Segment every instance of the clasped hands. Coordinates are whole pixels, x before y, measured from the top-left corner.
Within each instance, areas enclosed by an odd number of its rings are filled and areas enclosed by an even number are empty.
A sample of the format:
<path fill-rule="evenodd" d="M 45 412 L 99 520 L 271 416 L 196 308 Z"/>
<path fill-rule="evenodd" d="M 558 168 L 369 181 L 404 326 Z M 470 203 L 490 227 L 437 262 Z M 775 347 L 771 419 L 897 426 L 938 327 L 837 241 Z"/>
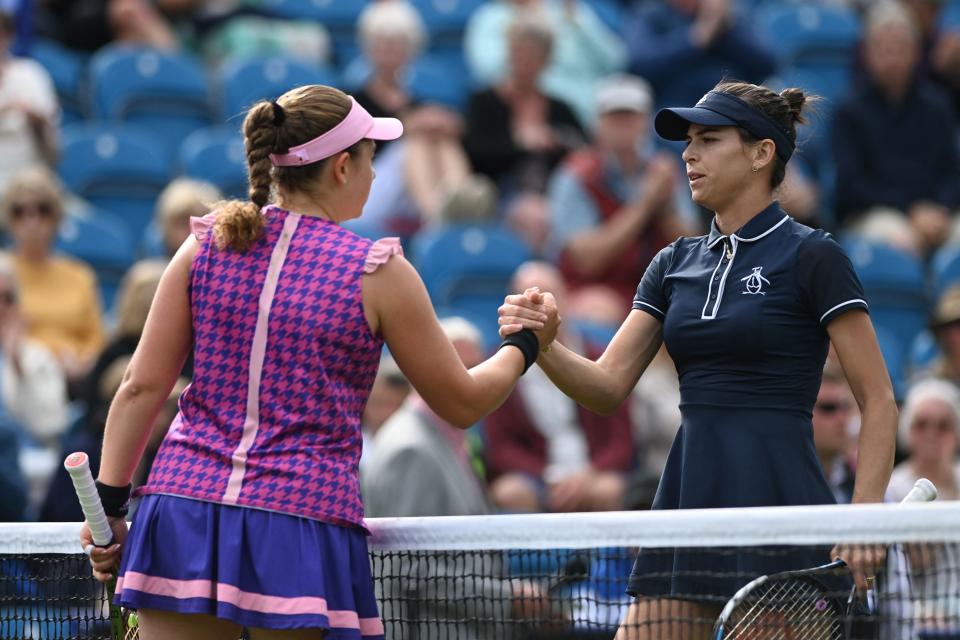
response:
<path fill-rule="evenodd" d="M 504 303 L 498 309 L 499 317 L 498 321 L 500 337 L 504 337 L 517 332 L 524 328 L 532 330 L 538 338 L 541 351 L 546 350 L 556 337 L 562 320 L 559 314 L 554 296 L 548 292 L 541 292 L 538 287 L 530 287 L 520 294 L 513 294 L 506 296 Z"/>

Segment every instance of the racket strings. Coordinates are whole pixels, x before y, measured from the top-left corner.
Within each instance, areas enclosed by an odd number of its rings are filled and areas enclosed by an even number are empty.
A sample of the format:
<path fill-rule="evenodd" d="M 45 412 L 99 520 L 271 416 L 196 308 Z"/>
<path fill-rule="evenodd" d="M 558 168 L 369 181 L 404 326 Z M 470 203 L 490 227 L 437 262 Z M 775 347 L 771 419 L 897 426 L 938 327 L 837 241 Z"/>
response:
<path fill-rule="evenodd" d="M 790 640 L 797 637 L 806 640 L 842 640 L 843 636 L 835 610 L 819 589 L 808 582 L 799 580 L 788 580 L 768 585 L 763 592 L 739 605 L 737 609 L 744 608 L 742 612 L 735 612 L 730 618 L 735 621 L 724 637 L 732 640 L 773 639 Z"/>

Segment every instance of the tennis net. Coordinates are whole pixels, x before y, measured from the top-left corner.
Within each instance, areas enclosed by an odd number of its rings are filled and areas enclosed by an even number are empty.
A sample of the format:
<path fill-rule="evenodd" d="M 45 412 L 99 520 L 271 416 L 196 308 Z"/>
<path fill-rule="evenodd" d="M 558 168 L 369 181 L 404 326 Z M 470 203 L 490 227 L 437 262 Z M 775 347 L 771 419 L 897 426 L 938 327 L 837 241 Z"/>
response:
<path fill-rule="evenodd" d="M 887 552 L 869 596 L 850 599 L 851 583 L 844 570 L 826 571 L 802 578 L 802 585 L 771 601 L 772 583 L 746 597 L 745 613 L 735 613 L 727 626 L 727 638 L 875 638 L 897 640 L 960 640 L 960 501 L 923 504 L 834 506 L 578 514 L 558 514 L 369 520 L 371 559 L 387 639 L 415 640 L 492 639 L 542 640 L 612 638 L 634 599 L 625 593 L 629 585 L 646 595 L 670 596 L 648 602 L 629 623 L 629 639 L 714 637 L 714 625 L 723 605 L 736 590 L 759 575 L 826 562 L 835 543 Z M 85 556 L 78 552 L 78 524 L 0 524 L 0 639 L 111 638 L 104 592 L 91 578 Z M 830 619 L 807 620 L 797 612 L 805 606 L 835 615 Z M 639 574 L 632 584 L 627 580 L 640 551 Z"/>

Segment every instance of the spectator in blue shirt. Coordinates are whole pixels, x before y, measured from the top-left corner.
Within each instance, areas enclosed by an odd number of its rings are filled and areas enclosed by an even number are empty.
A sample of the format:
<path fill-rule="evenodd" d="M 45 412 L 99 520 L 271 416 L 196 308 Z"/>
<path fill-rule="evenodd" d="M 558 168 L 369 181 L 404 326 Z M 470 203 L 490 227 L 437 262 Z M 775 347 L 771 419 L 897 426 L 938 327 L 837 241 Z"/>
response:
<path fill-rule="evenodd" d="M 626 40 L 630 48 L 630 71 L 648 80 L 653 86 L 659 105 L 694 103 L 723 77 L 734 77 L 753 82 L 760 82 L 775 71 L 776 59 L 774 51 L 745 17 L 735 14 L 729 0 L 668 0 L 640 4 L 633 19 L 626 26 Z"/>
<path fill-rule="evenodd" d="M 958 203 L 958 177 L 957 124 L 949 96 L 920 75 L 920 31 L 909 13 L 898 3 L 886 2 L 874 6 L 867 17 L 863 48 L 864 76 L 847 99 L 842 102 L 835 114 L 832 139 L 837 169 L 836 208 L 839 222 L 869 237 L 894 244 L 925 255 L 944 242 L 948 236 L 952 212 Z"/>

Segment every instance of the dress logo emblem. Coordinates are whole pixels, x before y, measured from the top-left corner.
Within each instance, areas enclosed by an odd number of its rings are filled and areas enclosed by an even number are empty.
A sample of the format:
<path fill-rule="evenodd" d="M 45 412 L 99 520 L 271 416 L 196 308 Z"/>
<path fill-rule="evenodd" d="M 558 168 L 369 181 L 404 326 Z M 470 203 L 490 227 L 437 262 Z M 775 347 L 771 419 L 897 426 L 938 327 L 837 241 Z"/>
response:
<path fill-rule="evenodd" d="M 770 285 L 770 281 L 761 275 L 762 267 L 758 266 L 759 267 L 753 267 L 752 272 L 750 275 L 741 278 L 741 282 L 745 282 L 745 289 L 741 294 L 748 295 L 765 295 L 765 291 L 763 289 L 764 284 Z"/>

